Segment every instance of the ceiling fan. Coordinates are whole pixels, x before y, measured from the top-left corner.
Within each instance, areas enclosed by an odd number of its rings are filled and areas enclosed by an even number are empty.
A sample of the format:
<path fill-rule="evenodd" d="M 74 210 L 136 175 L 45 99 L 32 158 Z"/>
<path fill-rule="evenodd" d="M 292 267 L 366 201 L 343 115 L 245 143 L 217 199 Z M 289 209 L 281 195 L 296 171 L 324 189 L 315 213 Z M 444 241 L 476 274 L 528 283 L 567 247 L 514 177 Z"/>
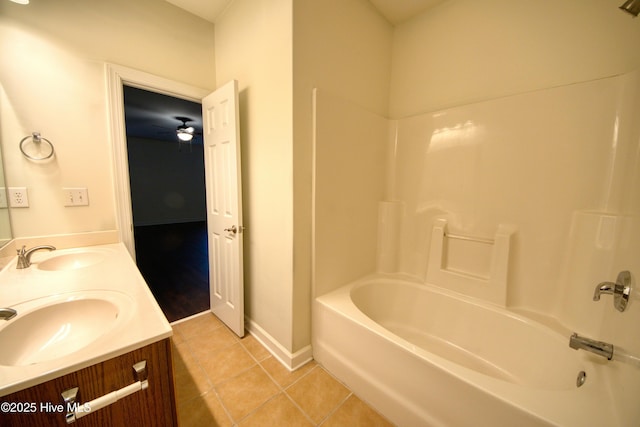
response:
<path fill-rule="evenodd" d="M 182 125 L 177 126 L 176 131 L 177 136 L 180 141 L 185 142 L 190 142 L 193 138 L 196 133 L 194 126 L 187 126 L 187 122 L 188 123 L 194 120 L 186 117 L 181 117 L 179 116 L 174 118 L 182 122 Z"/>
<path fill-rule="evenodd" d="M 177 136 L 178 142 L 178 148 L 180 152 L 183 143 L 187 144 L 191 147 L 193 141 L 196 136 L 201 136 L 202 132 L 195 127 L 191 126 L 190 122 L 194 122 L 197 127 L 198 125 L 198 121 L 184 116 L 175 116 L 171 118 L 171 120 L 175 119 L 181 122 L 177 127 L 173 128 L 157 125 L 152 125 L 166 130 L 158 132 L 165 135 L 173 135 Z M 166 137 L 161 139 L 166 140 Z"/>
<path fill-rule="evenodd" d="M 189 125 L 189 122 L 194 122 L 194 120 L 188 117 L 178 116 L 173 118 L 181 122 L 182 123 L 175 128 L 175 132 L 178 139 L 178 148 L 180 152 L 183 143 L 189 144 L 190 149 L 192 148 L 191 145 L 193 138 L 197 135 L 202 135 L 202 133 L 197 131 L 194 127 Z"/>

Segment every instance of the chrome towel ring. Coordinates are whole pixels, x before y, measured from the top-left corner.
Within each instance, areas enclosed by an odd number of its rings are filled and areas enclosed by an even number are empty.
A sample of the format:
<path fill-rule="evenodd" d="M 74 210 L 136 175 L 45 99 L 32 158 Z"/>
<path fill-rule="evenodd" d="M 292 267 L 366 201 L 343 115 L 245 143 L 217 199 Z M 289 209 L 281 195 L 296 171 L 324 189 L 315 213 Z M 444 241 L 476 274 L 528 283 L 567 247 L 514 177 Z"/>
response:
<path fill-rule="evenodd" d="M 51 158 L 54 154 L 54 147 L 52 143 L 47 139 L 41 136 L 39 132 L 33 132 L 32 135 L 26 137 L 21 140 L 19 146 L 20 150 L 24 156 L 29 159 L 38 161 L 47 159 Z M 35 148 L 35 154 L 28 154 L 25 150 L 25 143 L 29 140 L 31 140 Z M 43 150 L 43 140 L 46 144 Z"/>

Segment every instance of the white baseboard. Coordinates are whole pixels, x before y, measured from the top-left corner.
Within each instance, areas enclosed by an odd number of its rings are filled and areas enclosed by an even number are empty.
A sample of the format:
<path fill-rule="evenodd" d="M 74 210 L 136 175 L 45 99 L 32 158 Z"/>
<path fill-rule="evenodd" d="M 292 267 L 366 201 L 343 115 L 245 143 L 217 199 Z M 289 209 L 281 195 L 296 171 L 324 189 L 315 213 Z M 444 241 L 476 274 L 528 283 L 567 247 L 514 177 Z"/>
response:
<path fill-rule="evenodd" d="M 311 345 L 306 346 L 294 353 L 292 353 L 287 350 L 276 340 L 262 328 L 258 324 L 247 318 L 245 318 L 245 328 L 257 340 L 279 361 L 290 371 L 294 371 L 308 362 L 313 359 Z"/>

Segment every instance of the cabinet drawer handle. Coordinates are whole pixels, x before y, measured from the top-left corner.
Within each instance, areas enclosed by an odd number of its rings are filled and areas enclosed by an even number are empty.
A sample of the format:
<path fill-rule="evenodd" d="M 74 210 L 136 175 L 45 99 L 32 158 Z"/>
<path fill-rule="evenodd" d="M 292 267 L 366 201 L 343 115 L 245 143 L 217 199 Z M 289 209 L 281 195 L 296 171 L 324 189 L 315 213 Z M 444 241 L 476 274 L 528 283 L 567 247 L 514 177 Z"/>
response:
<path fill-rule="evenodd" d="M 134 383 L 85 403 L 81 404 L 76 401 L 78 397 L 79 388 L 75 387 L 62 392 L 62 397 L 67 411 L 65 416 L 67 425 L 73 423 L 78 419 L 83 417 L 93 412 L 108 406 L 123 398 L 141 390 L 148 389 L 148 375 L 146 367 L 146 360 L 137 363 L 133 365 Z"/>

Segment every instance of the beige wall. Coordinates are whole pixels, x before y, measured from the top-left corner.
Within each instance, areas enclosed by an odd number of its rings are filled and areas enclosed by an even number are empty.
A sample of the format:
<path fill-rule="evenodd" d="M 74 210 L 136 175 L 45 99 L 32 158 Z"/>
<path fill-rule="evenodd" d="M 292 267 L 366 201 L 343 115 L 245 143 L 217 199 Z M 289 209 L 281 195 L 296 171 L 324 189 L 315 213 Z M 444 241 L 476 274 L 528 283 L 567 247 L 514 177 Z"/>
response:
<path fill-rule="evenodd" d="M 244 237 L 245 299 L 245 314 L 288 352 L 292 352 L 293 224 L 293 206 L 292 41 L 292 0 L 236 0 L 217 21 L 215 30 L 216 72 L 219 85 L 233 79 L 239 80 L 240 100 L 241 144 L 243 168 L 243 212 L 246 229 Z"/>
<path fill-rule="evenodd" d="M 336 94 L 373 112 L 382 115 L 387 115 L 391 66 L 390 57 L 393 28 L 367 0 L 295 0 L 294 5 L 294 80 L 296 101 L 305 107 L 305 112 L 309 112 L 312 87 L 317 87 Z"/>
<path fill-rule="evenodd" d="M 319 296 L 375 271 L 377 255 L 378 203 L 384 199 L 388 120 L 384 117 L 370 112 L 337 96 L 318 89 L 316 96 L 315 159 L 314 196 L 314 295 Z"/>
<path fill-rule="evenodd" d="M 318 86 L 379 114 L 385 114 L 388 107 L 388 89 L 390 74 L 391 27 L 366 0 L 296 1 L 286 0 L 236 1 L 216 22 L 216 72 L 219 84 L 233 78 L 240 81 L 243 163 L 244 210 L 247 232 L 245 236 L 246 314 L 292 354 L 310 344 L 312 160 L 312 89 Z"/>
<path fill-rule="evenodd" d="M 362 122 L 360 127 L 345 130 L 344 123 L 323 123 L 324 134 L 323 161 L 318 171 L 313 171 L 313 110 L 312 91 L 315 86 L 326 96 L 328 110 L 337 114 L 341 111 L 354 114 L 351 118 L 368 117 L 377 125 L 374 116 L 385 115 L 388 108 L 392 28 L 366 0 L 296 0 L 294 4 L 294 74 L 294 226 L 294 339 L 298 347 L 310 341 L 310 309 L 312 268 L 310 261 L 321 259 L 327 262 L 315 266 L 314 281 L 320 276 L 337 285 L 367 269 L 363 264 L 374 268 L 374 259 L 366 259 L 372 248 L 368 239 L 357 239 L 375 219 L 375 210 L 368 219 L 358 215 L 371 201 L 367 195 L 365 204 L 359 206 L 357 212 L 349 208 L 368 191 L 353 197 L 352 191 L 357 182 L 366 182 L 371 170 L 365 159 L 378 159 L 380 140 L 372 141 L 367 140 L 375 126 L 366 129 L 368 122 Z M 316 252 L 312 255 L 312 178 L 315 172 L 323 181 L 323 195 L 316 210 L 315 236 L 322 236 L 323 242 L 315 242 Z M 355 249 L 364 254 L 357 263 L 345 262 Z M 368 150 L 361 158 L 357 154 L 359 149 Z M 332 270 L 336 265 L 340 265 L 340 271 Z M 347 247 L 338 243 L 349 241 Z"/>
<path fill-rule="evenodd" d="M 111 62 L 205 88 L 215 88 L 214 36 L 213 25 L 163 1 L 149 0 L 125 1 L 69 0 L 64 2 L 36 2 L 23 6 L 4 1 L 0 3 L 0 82 L 4 91 L 0 103 L 2 110 L 2 144 L 9 186 L 27 186 L 29 192 L 30 208 L 12 211 L 14 234 L 18 237 L 116 229 L 111 150 L 108 137 L 107 108 L 104 63 Z M 18 150 L 18 141 L 33 131 L 39 131 L 55 145 L 56 155 L 52 162 L 34 163 L 26 160 Z M 63 186 L 88 187 L 90 206 L 79 208 L 64 208 L 60 191 Z"/>
<path fill-rule="evenodd" d="M 544 0 L 536 1 L 490 0 L 457 0 L 445 2 L 431 10 L 397 27 L 394 34 L 390 111 L 390 116 L 396 118 L 486 99 L 593 79 L 627 72 L 640 67 L 640 26 L 638 20 L 618 9 L 619 4 L 606 0 Z"/>

